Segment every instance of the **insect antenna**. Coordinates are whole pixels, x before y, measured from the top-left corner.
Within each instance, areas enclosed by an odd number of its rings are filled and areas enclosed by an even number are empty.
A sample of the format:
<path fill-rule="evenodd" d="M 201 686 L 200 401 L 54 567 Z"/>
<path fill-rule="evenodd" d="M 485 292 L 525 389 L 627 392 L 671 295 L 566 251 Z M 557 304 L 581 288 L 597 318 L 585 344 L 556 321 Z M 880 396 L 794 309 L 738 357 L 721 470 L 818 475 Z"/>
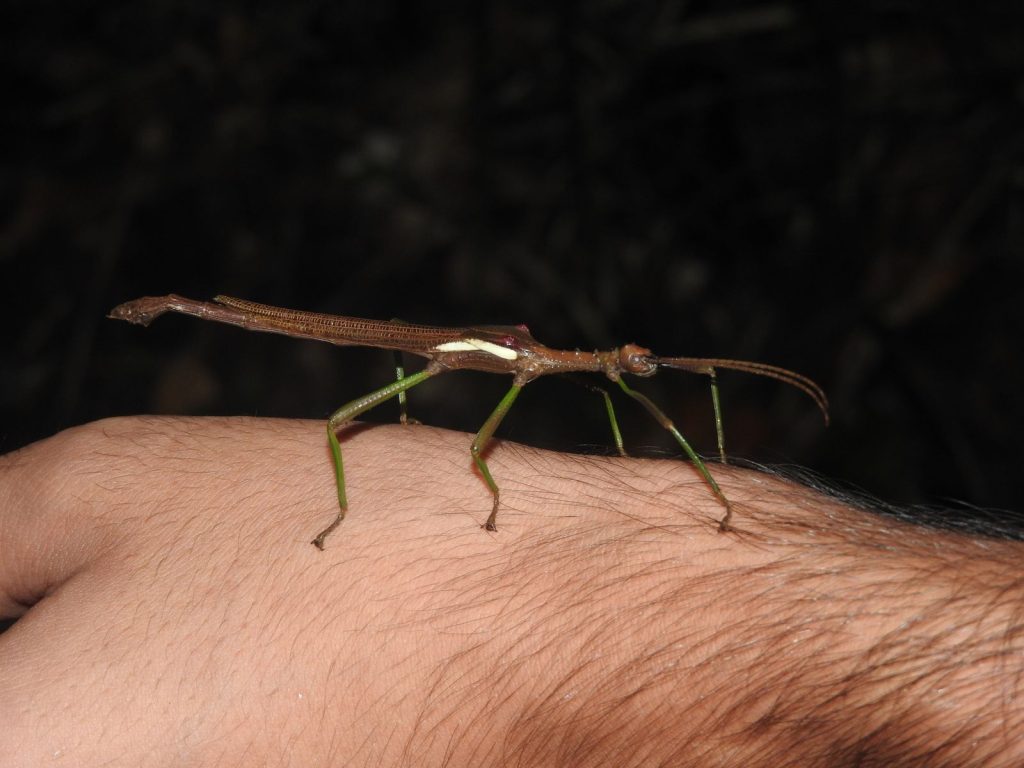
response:
<path fill-rule="evenodd" d="M 829 423 L 828 402 L 826 395 L 819 385 L 807 377 L 788 369 L 763 363 L 726 359 L 675 357 L 652 357 L 651 361 L 659 366 L 709 375 L 713 375 L 716 369 L 730 369 L 775 379 L 801 390 L 814 400 L 822 414 L 826 425 Z"/>

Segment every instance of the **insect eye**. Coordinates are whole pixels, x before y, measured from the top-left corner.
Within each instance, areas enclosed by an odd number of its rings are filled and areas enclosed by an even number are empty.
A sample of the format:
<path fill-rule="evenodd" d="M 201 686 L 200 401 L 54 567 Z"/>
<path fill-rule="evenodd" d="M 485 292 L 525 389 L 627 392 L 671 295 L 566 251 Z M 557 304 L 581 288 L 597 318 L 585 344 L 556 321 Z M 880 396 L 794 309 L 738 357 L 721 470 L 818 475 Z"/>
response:
<path fill-rule="evenodd" d="M 620 349 L 619 354 L 619 363 L 624 371 L 636 375 L 645 376 L 649 376 L 656 372 L 657 366 L 649 360 L 651 354 L 650 350 L 638 346 L 634 344 L 628 344 Z"/>

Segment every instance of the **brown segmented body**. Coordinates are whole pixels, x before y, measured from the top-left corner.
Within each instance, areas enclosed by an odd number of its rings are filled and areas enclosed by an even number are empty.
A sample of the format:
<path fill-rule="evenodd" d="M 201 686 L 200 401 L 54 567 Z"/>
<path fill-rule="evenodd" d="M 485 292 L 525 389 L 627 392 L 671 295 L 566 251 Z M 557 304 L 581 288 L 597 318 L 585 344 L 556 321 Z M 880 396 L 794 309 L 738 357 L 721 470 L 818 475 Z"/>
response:
<path fill-rule="evenodd" d="M 425 370 L 407 376 L 399 365 L 397 381 L 342 406 L 328 420 L 328 437 L 334 459 L 340 511 L 333 522 L 312 541 L 319 548 L 344 517 L 347 506 L 341 451 L 336 433 L 345 423 L 395 395 L 404 406 L 405 391 L 431 377 L 451 370 L 468 369 L 513 375 L 513 385 L 478 432 L 471 446 L 471 455 L 493 495 L 492 511 L 483 527 L 494 531 L 500 492 L 481 453 L 523 387 L 537 377 L 552 373 L 601 372 L 641 405 L 672 434 L 726 510 L 719 529 L 727 531 L 732 514 L 732 506 L 705 465 L 671 421 L 652 401 L 623 382 L 622 375 L 651 376 L 662 366 L 706 375 L 710 377 L 719 452 L 722 462 L 726 461 L 716 378 L 716 368 L 737 370 L 776 379 L 804 391 L 816 402 L 828 423 L 827 399 L 819 386 L 807 377 L 777 366 L 740 360 L 658 356 L 635 343 L 605 351 L 555 350 L 534 339 L 525 326 L 484 326 L 450 328 L 374 320 L 286 309 L 233 297 L 217 296 L 212 303 L 171 295 L 160 297 L 145 297 L 114 307 L 109 316 L 145 326 L 165 312 L 177 312 L 254 330 L 323 341 L 341 346 L 370 346 L 420 355 L 430 360 Z M 626 455 L 608 393 L 602 390 L 619 453 Z"/>
<path fill-rule="evenodd" d="M 411 352 L 432 350 L 440 344 L 465 337 L 464 329 L 401 323 L 286 309 L 242 299 L 218 295 L 213 300 L 223 305 L 235 308 L 254 318 L 261 318 L 267 326 L 277 329 L 284 333 L 297 333 L 307 338 L 322 340 L 340 346 L 370 346 L 391 349 L 403 349 Z M 397 340 L 395 334 L 396 327 L 401 329 L 401 339 Z"/>

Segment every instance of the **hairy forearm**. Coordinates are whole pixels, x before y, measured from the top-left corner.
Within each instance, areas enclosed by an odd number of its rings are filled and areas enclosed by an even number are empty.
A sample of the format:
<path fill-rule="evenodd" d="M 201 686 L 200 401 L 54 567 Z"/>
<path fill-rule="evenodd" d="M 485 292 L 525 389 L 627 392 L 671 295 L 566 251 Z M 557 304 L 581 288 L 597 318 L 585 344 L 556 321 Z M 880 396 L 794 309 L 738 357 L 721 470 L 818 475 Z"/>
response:
<path fill-rule="evenodd" d="M 1020 676 L 1024 670 L 1024 587 L 1019 571 L 1021 544 L 969 538 L 903 524 L 858 510 L 786 481 L 747 471 L 718 468 L 714 471 L 736 507 L 736 533 L 722 535 L 715 526 L 722 509 L 687 465 L 669 461 L 579 460 L 544 453 L 552 476 L 567 482 L 557 499 L 538 493 L 533 482 L 521 497 L 539 502 L 507 550 L 508 567 L 499 584 L 485 578 L 490 599 L 503 607 L 498 620 L 516 630 L 477 652 L 498 657 L 499 676 L 525 686 L 511 721 L 498 735 L 505 749 L 522 750 L 528 764 L 621 765 L 679 764 L 814 765 L 880 764 L 1020 765 L 1024 717 Z"/>
<path fill-rule="evenodd" d="M 787 482 L 752 473 L 716 471 L 737 507 L 737 535 L 718 535 L 713 526 L 716 511 L 691 484 L 638 504 L 631 515 L 663 526 L 644 536 L 643 525 L 622 522 L 607 533 L 622 567 L 603 577 L 599 569 L 581 580 L 580 589 L 604 596 L 604 604 L 590 608 L 591 618 L 615 613 L 616 625 L 588 647 L 620 648 L 623 660 L 599 686 L 606 696 L 578 697 L 579 707 L 593 706 L 623 716 L 619 728 L 592 724 L 618 736 L 625 755 L 650 749 L 655 763 L 672 757 L 685 764 L 714 764 L 727 755 L 726 763 L 748 765 L 1020 765 L 1024 717 L 1020 676 L 1024 669 L 1024 589 L 1017 566 L 1021 551 L 1019 543 L 980 541 L 905 525 L 859 512 Z M 581 744 L 595 744 L 595 733 L 577 732 Z"/>
<path fill-rule="evenodd" d="M 7 458 L 0 468 L 0 498 L 13 511 L 0 521 L 1 571 L 33 558 L 65 592 L 91 578 L 103 587 L 89 608 L 103 618 L 99 642 L 79 631 L 51 639 L 52 672 L 100 668 L 96 687 L 110 687 L 124 661 L 108 652 L 115 640 L 139 658 L 132 684 L 153 695 L 170 692 L 175 713 L 158 733 L 165 746 L 197 745 L 194 764 L 227 764 L 257 755 L 289 754 L 341 764 L 708 765 L 1016 765 L 1021 759 L 1022 586 L 1016 572 L 1022 544 L 980 540 L 893 523 L 760 473 L 723 467 L 712 469 L 736 507 L 735 533 L 718 533 L 719 504 L 686 462 L 570 456 L 503 444 L 488 459 L 503 494 L 496 535 L 479 529 L 490 502 L 485 486 L 471 470 L 467 436 L 420 427 L 354 428 L 343 441 L 352 509 L 322 554 L 307 543 L 333 513 L 334 494 L 322 426 L 308 421 L 125 419 L 91 425 Z M 43 727 L 54 745 L 72 739 L 74 724 L 51 715 L 67 705 L 47 699 L 33 725 L 22 715 L 22 737 Z M 6 604 L 31 603 L 40 596 L 9 575 L 3 579 Z"/>

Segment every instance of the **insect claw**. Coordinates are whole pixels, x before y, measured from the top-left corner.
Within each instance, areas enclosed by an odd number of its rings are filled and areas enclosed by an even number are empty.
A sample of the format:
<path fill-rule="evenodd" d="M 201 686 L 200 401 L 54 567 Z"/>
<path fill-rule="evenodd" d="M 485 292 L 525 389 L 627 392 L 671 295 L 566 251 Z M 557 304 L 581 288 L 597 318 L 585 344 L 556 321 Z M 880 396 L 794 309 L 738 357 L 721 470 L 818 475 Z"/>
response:
<path fill-rule="evenodd" d="M 732 505 L 728 500 L 722 497 L 726 507 L 726 515 L 720 520 L 718 528 L 719 533 L 727 533 L 733 529 L 730 523 L 732 515 Z"/>

